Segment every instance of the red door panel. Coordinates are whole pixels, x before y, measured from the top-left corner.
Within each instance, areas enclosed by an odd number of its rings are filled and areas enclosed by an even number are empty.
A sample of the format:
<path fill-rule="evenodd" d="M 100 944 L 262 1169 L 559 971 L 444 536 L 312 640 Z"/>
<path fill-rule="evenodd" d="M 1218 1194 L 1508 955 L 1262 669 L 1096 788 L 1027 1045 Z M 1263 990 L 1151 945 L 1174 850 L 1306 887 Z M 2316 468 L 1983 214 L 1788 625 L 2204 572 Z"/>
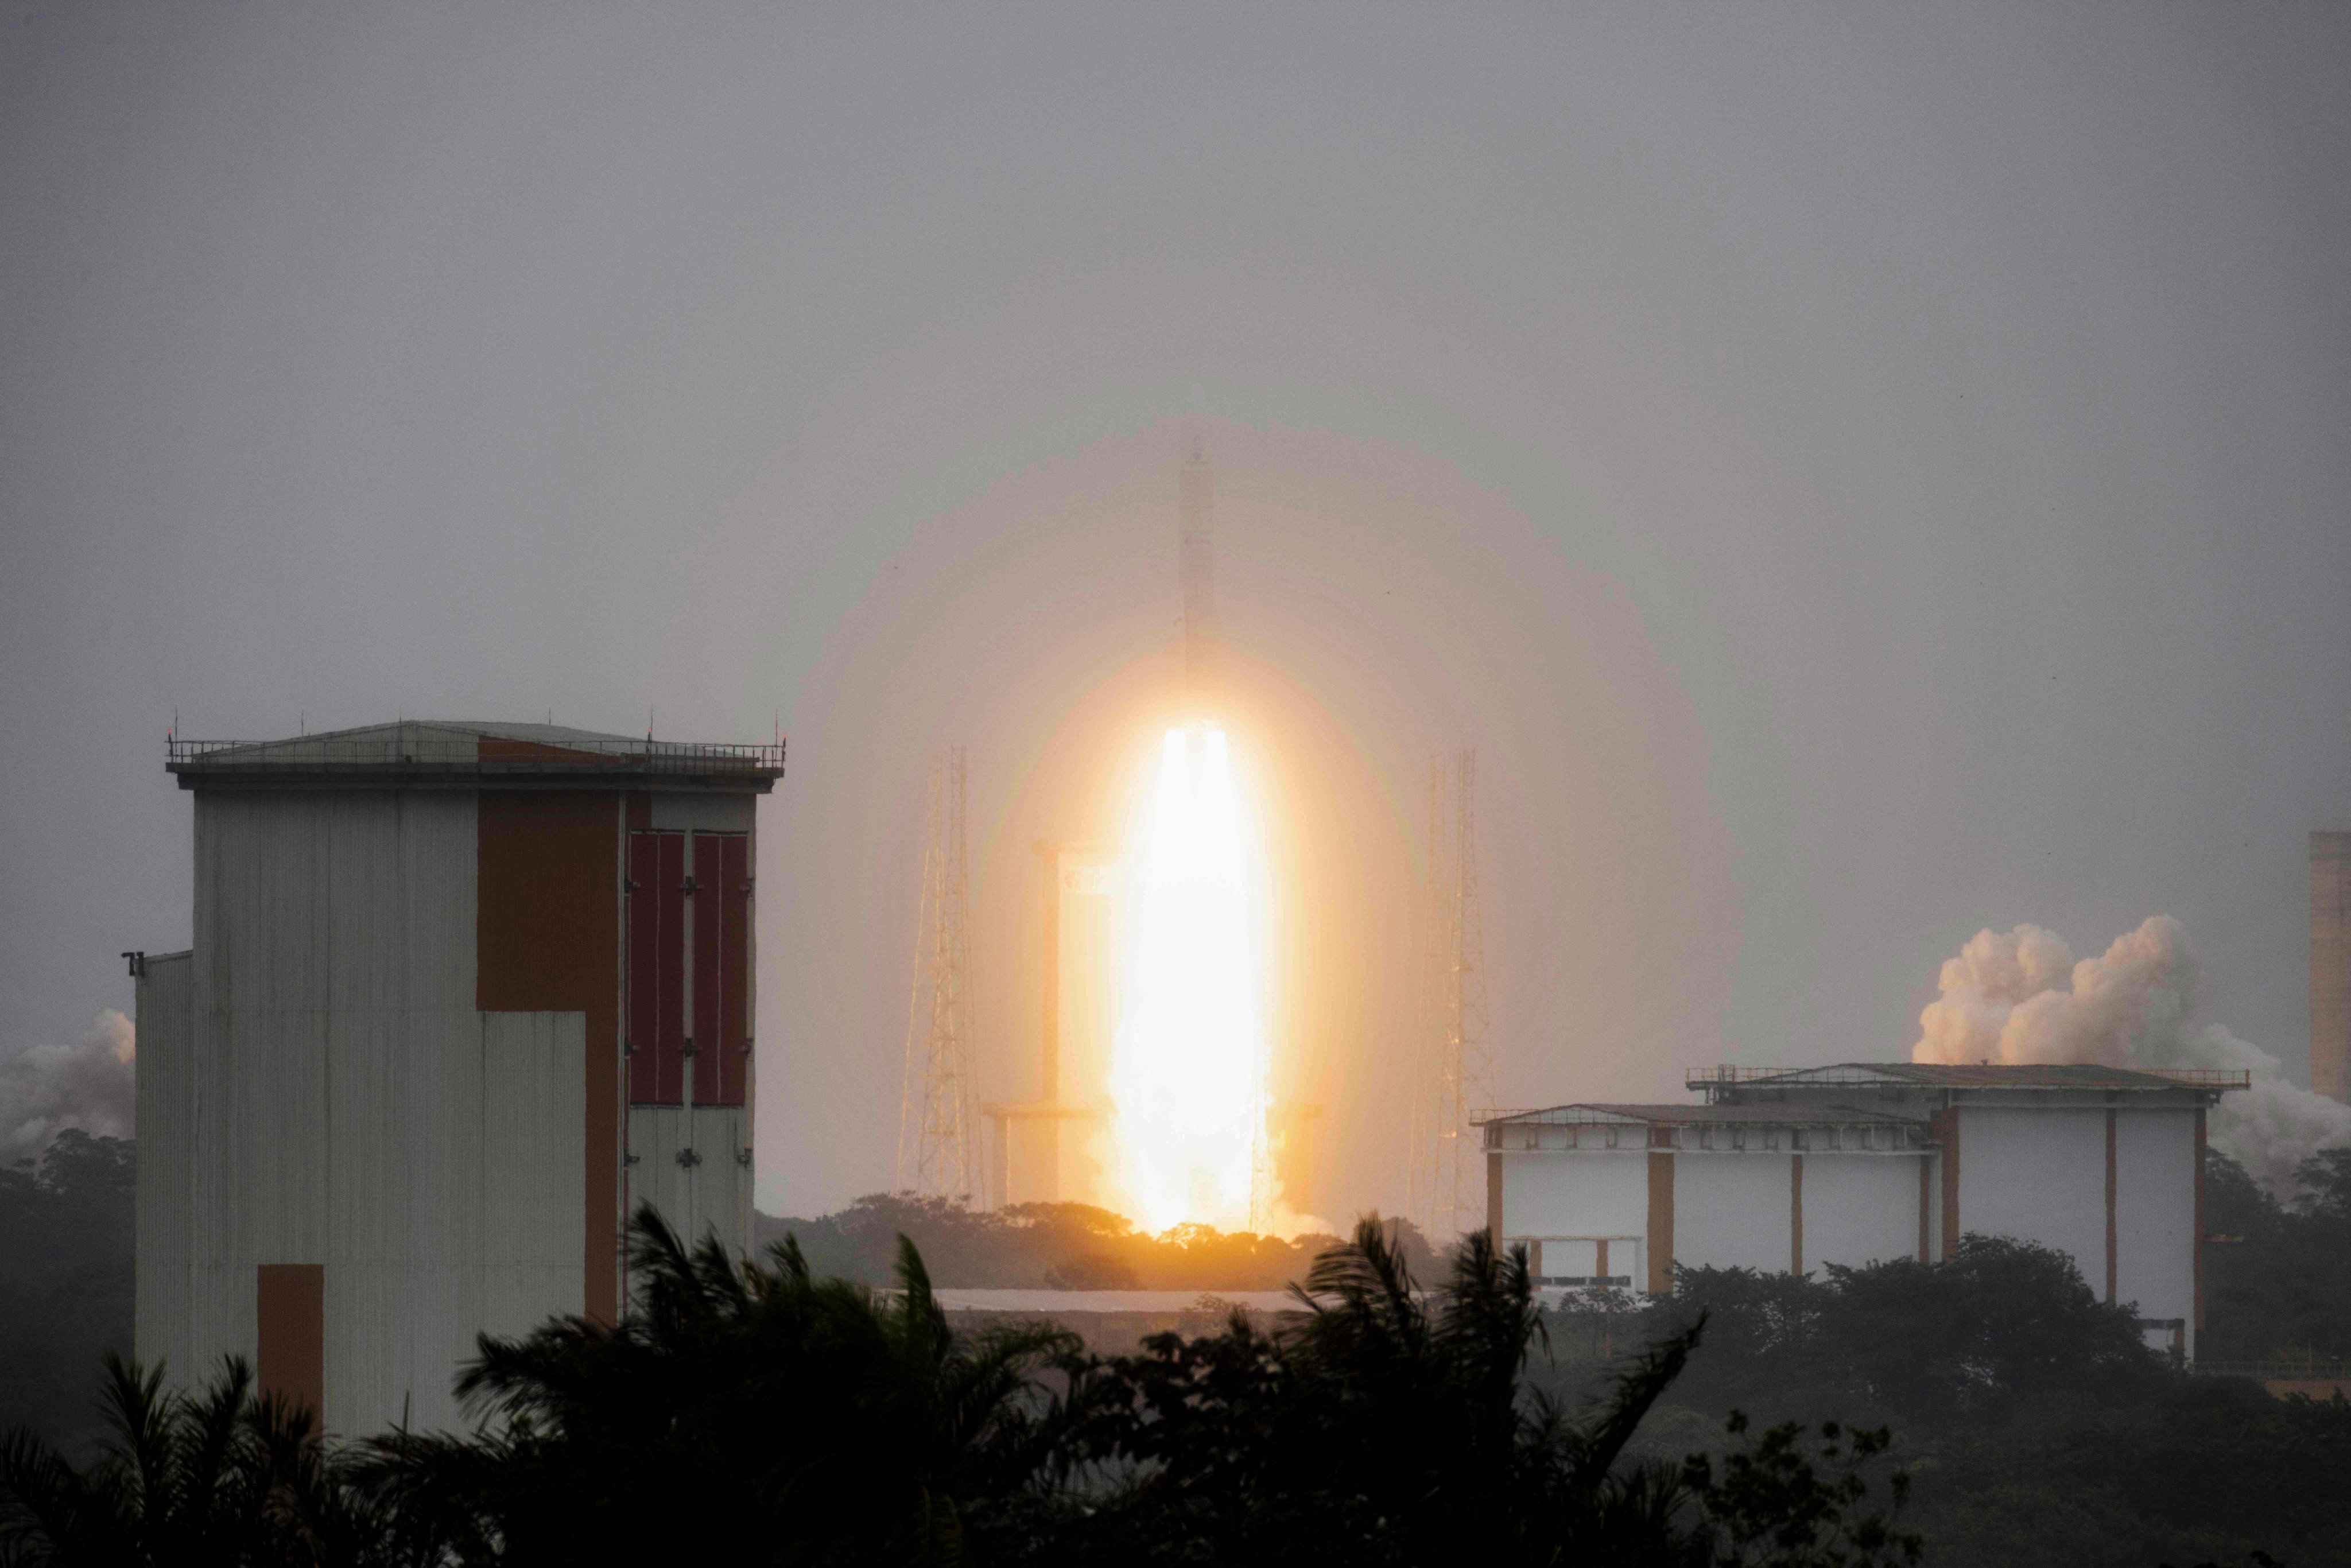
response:
<path fill-rule="evenodd" d="M 659 988 L 654 1099 L 659 1103 L 679 1103 L 684 1100 L 686 1033 L 684 930 L 685 921 L 685 835 L 679 831 L 653 834 L 658 843 L 656 901 L 659 913 L 659 936 L 656 965 Z"/>
<path fill-rule="evenodd" d="M 693 841 L 694 883 L 693 1087 L 695 1104 L 713 1103 L 718 1096 L 719 1064 L 723 1052 L 720 1038 L 720 961 L 724 898 L 721 845 L 716 834 L 695 833 Z"/>
<path fill-rule="evenodd" d="M 731 834 L 720 839 L 721 893 L 716 902 L 722 912 L 719 960 L 719 1069 L 716 1102 L 737 1107 L 745 1103 L 750 1046 L 748 1024 L 751 889 L 747 835 Z"/>

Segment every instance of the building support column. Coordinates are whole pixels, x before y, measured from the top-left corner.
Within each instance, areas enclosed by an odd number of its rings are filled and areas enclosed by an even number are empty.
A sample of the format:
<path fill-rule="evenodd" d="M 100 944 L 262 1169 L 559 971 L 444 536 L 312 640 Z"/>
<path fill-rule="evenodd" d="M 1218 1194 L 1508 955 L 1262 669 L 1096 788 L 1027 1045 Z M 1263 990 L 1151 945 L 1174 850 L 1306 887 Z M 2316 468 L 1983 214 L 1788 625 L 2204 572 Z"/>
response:
<path fill-rule="evenodd" d="M 1503 1155 L 1498 1150 L 1489 1150 L 1486 1158 L 1487 1187 L 1487 1226 L 1498 1255 L 1502 1248 L 1504 1181 Z"/>
<path fill-rule="evenodd" d="M 1800 1277 L 1804 1273 L 1802 1186 L 1804 1156 L 1800 1153 L 1791 1155 L 1791 1274 Z"/>
<path fill-rule="evenodd" d="M 1647 1156 L 1646 1289 L 1651 1295 L 1669 1295 L 1673 1291 L 1675 1154 L 1652 1150 Z"/>

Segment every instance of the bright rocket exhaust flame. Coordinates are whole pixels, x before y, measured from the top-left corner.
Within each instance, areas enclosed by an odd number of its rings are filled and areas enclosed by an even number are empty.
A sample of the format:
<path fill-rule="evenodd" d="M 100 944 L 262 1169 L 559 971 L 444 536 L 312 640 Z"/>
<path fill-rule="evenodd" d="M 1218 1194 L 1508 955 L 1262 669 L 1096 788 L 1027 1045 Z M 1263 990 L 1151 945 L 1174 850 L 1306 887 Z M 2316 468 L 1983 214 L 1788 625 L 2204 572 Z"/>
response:
<path fill-rule="evenodd" d="M 1255 1156 L 1263 1131 L 1266 1064 L 1260 1008 L 1263 941 L 1258 887 L 1226 737 L 1215 728 L 1167 730 L 1134 870 L 1123 1010 L 1111 1076 L 1126 1191 L 1139 1219 L 1155 1230 L 1188 1221 L 1237 1229 L 1249 1224 Z"/>

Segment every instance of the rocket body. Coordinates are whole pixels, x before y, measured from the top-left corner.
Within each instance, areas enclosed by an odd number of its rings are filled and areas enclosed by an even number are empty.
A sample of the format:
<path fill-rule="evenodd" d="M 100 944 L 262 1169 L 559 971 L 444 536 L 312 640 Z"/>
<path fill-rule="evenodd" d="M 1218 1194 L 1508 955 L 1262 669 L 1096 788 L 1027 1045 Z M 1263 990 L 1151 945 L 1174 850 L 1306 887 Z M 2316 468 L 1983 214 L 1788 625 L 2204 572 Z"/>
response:
<path fill-rule="evenodd" d="M 1216 637 L 1213 583 L 1213 471 L 1203 439 L 1195 437 L 1190 444 L 1179 476 L 1180 539 L 1178 566 L 1182 610 L 1180 696 L 1186 720 L 1196 723 L 1213 716 L 1216 702 Z"/>

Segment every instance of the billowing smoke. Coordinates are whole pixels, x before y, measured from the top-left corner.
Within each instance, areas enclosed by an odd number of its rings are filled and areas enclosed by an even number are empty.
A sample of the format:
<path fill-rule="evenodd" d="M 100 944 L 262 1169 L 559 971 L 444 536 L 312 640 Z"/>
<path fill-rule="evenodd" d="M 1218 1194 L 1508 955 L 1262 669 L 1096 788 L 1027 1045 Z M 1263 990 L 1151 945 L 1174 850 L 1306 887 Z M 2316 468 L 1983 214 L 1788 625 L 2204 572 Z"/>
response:
<path fill-rule="evenodd" d="M 2208 1124 L 2210 1142 L 2282 1197 L 2291 1192 L 2295 1166 L 2321 1148 L 2351 1144 L 2351 1108 L 2286 1081 L 2279 1060 L 2215 1023 L 2191 1024 L 2199 967 L 2180 924 L 2168 916 L 2154 916 L 2115 942 L 2103 956 L 2075 962 L 2063 939 L 2043 928 L 2023 924 L 2006 933 L 1982 930 L 1941 967 L 1938 998 L 1921 1012 L 1922 1037 L 1911 1052 L 1916 1061 L 1959 1063 L 2092 1062 L 2124 1067 L 2234 1069 L 2250 1071 L 2252 1088 L 2223 1094 Z"/>
<path fill-rule="evenodd" d="M 96 1136 L 130 1137 L 134 1124 L 134 1031 L 131 1020 L 118 1009 L 101 1010 L 78 1045 L 36 1045 L 0 1063 L 0 1167 L 38 1156 L 59 1133 L 71 1127 Z"/>

